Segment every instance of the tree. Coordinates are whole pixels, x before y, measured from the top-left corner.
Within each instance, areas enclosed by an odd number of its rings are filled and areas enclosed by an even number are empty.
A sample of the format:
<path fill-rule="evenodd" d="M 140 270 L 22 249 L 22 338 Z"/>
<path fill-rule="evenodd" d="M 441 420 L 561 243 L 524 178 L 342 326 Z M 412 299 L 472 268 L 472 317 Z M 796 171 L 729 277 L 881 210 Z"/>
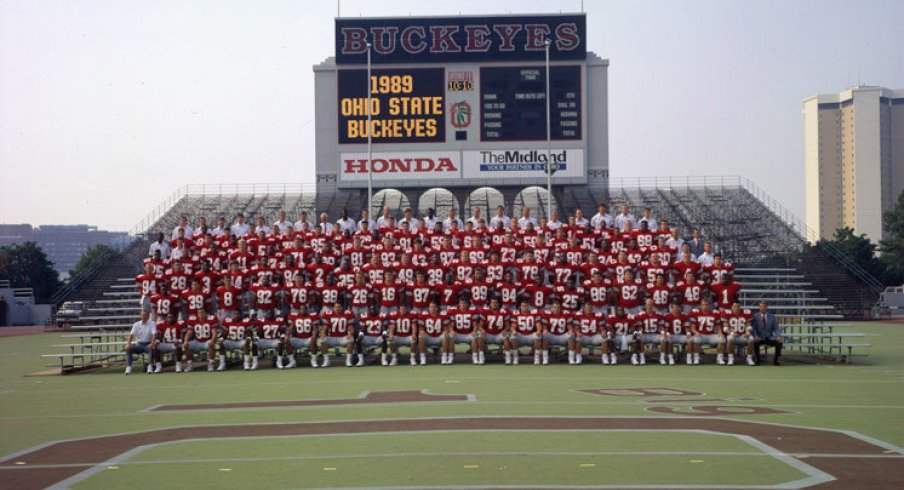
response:
<path fill-rule="evenodd" d="M 105 244 L 99 244 L 86 250 L 82 255 L 74 267 L 70 272 L 70 277 L 74 279 L 87 273 L 88 270 L 93 264 L 98 263 L 106 262 L 119 255 L 117 250 Z"/>
<path fill-rule="evenodd" d="M 49 301 L 60 285 L 58 274 L 42 249 L 33 242 L 26 242 L 22 244 L 0 247 L 0 279 L 9 280 L 13 287 L 29 287 L 33 289 L 37 302 L 42 303 Z"/>
<path fill-rule="evenodd" d="M 853 229 L 847 227 L 836 229 L 833 240 L 821 239 L 816 246 L 834 245 L 838 249 L 853 262 L 880 281 L 884 281 L 885 271 L 885 266 L 876 256 L 876 245 L 870 241 L 868 237 L 864 234 L 856 235 Z"/>
<path fill-rule="evenodd" d="M 886 238 L 880 241 L 881 260 L 886 267 L 887 273 L 887 284 L 900 285 L 904 277 L 904 191 L 901 192 L 894 207 L 883 215 L 883 222 Z"/>

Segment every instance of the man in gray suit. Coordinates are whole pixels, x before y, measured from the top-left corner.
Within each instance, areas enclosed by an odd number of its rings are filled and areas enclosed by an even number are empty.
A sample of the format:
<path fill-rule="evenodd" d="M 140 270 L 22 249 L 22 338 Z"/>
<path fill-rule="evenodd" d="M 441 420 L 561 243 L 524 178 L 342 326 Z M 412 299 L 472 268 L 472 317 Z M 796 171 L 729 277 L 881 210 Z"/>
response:
<path fill-rule="evenodd" d="M 689 245 L 691 254 L 693 259 L 696 260 L 704 251 L 704 241 L 701 235 L 699 228 L 693 228 L 692 233 L 692 237 L 688 238 L 684 243 Z"/>
<path fill-rule="evenodd" d="M 755 343 L 755 357 L 757 365 L 761 363 L 761 358 L 760 349 L 761 345 L 773 346 L 775 349 L 773 364 L 779 367 L 783 346 L 783 339 L 778 321 L 774 314 L 768 312 L 768 305 L 764 302 L 759 302 L 759 311 L 753 316 L 752 323 L 753 334 Z"/>

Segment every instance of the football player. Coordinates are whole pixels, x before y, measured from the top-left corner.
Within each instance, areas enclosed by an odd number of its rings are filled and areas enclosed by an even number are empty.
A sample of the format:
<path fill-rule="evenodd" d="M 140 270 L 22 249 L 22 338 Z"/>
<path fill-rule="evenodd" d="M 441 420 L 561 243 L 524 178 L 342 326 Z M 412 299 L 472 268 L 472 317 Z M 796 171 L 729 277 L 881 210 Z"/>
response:
<path fill-rule="evenodd" d="M 417 314 L 409 310 L 407 305 L 403 303 L 399 307 L 399 311 L 389 316 L 388 342 L 391 353 L 390 367 L 398 365 L 398 350 L 399 346 L 408 346 L 410 349 L 410 363 L 412 366 L 417 365 L 417 349 L 416 334 L 419 322 Z"/>
<path fill-rule="evenodd" d="M 198 317 L 187 322 L 188 326 L 183 343 L 183 351 L 186 356 L 186 365 L 185 372 L 191 372 L 193 369 L 193 354 L 196 352 L 206 352 L 208 361 L 207 371 L 214 371 L 214 367 L 213 360 L 215 355 L 216 339 L 218 333 L 219 325 L 215 318 L 208 318 L 206 310 L 202 309 L 198 311 Z M 221 359 L 220 371 L 225 370 L 225 359 Z"/>
<path fill-rule="evenodd" d="M 320 317 L 316 312 L 309 312 L 306 304 L 299 304 L 296 311 L 288 315 L 288 329 L 286 335 L 286 351 L 289 361 L 287 368 L 293 368 L 297 367 L 295 353 L 302 353 L 307 349 L 311 355 L 311 367 L 319 367 L 317 360 L 317 338 L 319 329 Z"/>
<path fill-rule="evenodd" d="M 541 314 L 535 309 L 531 309 L 528 301 L 522 299 L 519 309 L 511 314 L 511 328 L 510 343 L 512 354 L 512 364 L 517 366 L 519 359 L 519 348 L 523 345 L 528 345 L 532 346 L 534 354 L 534 364 L 540 364 L 540 353 L 542 346 L 542 324 L 539 320 Z"/>
<path fill-rule="evenodd" d="M 344 347 L 346 350 L 346 366 L 351 368 L 354 345 L 354 317 L 351 311 L 343 310 L 340 304 L 337 301 L 332 308 L 321 313 L 322 319 L 322 327 L 320 335 L 320 344 L 323 357 L 322 367 L 330 367 L 330 357 L 328 351 L 329 347 Z"/>
<path fill-rule="evenodd" d="M 728 365 L 734 365 L 734 357 L 735 345 L 745 345 L 746 363 L 751 366 L 755 365 L 754 356 L 754 340 L 752 334 L 751 321 L 753 314 L 751 310 L 746 309 L 742 309 L 740 303 L 734 302 L 729 310 L 722 311 L 722 316 L 724 327 L 724 335 L 726 340 L 727 360 Z"/>
<path fill-rule="evenodd" d="M 430 303 L 426 312 L 421 313 L 421 321 L 419 326 L 418 341 L 418 350 L 420 357 L 420 365 L 426 365 L 426 351 L 427 347 L 443 347 L 445 342 L 445 332 L 448 327 L 448 318 L 447 314 L 441 311 L 437 303 Z M 442 354 L 445 356 L 445 349 Z"/>
<path fill-rule="evenodd" d="M 184 322 L 178 321 L 175 311 L 169 311 L 166 315 L 165 320 L 158 322 L 156 326 L 156 334 L 151 347 L 155 352 L 156 363 L 154 372 L 158 373 L 162 371 L 161 354 L 165 352 L 173 354 L 175 366 L 175 372 L 179 373 L 182 372 L 182 341 L 185 335 L 186 326 Z"/>

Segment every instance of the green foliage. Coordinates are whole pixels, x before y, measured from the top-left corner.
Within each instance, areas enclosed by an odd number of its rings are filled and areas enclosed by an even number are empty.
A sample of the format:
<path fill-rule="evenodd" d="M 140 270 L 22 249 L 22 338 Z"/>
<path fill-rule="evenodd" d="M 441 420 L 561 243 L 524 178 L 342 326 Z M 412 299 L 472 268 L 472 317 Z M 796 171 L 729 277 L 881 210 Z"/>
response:
<path fill-rule="evenodd" d="M 70 277 L 74 279 L 86 274 L 89 268 L 96 263 L 105 263 L 119 255 L 117 250 L 105 244 L 100 244 L 86 250 L 74 267 L 70 272 Z"/>
<path fill-rule="evenodd" d="M 881 261 L 885 266 L 888 274 L 887 283 L 899 285 L 904 281 L 904 191 L 901 192 L 894 207 L 883 215 L 883 222 L 886 238 L 880 241 Z"/>
<path fill-rule="evenodd" d="M 0 247 L 0 279 L 9 280 L 13 287 L 29 287 L 33 289 L 38 303 L 47 302 L 60 286 L 58 274 L 42 249 L 33 242 L 24 242 L 26 243 Z"/>

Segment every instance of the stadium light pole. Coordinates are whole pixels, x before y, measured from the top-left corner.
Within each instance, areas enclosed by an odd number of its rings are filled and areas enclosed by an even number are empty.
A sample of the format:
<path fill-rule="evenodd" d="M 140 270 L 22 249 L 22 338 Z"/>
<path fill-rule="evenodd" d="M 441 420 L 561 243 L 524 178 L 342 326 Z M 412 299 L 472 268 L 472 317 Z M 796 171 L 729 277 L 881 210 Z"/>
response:
<path fill-rule="evenodd" d="M 367 41 L 367 106 L 366 110 L 367 114 L 367 141 L 368 163 L 368 205 L 367 209 L 368 215 L 368 220 L 372 210 L 373 198 L 372 165 L 372 134 L 371 93 L 372 89 L 371 82 L 371 43 Z"/>
<path fill-rule="evenodd" d="M 547 180 L 547 219 L 551 219 L 552 204 L 552 174 L 553 170 L 551 158 L 551 122 L 550 81 L 550 52 L 551 40 L 547 37 L 544 42 L 545 49 L 546 81 L 546 124 L 547 162 L 546 166 Z"/>

